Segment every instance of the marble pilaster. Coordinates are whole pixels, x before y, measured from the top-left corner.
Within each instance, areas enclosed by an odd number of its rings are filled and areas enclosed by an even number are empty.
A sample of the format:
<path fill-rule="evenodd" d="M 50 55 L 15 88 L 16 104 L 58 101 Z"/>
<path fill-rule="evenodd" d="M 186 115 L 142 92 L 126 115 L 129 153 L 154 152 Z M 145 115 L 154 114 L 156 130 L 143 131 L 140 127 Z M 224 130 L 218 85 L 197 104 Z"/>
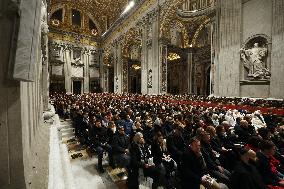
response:
<path fill-rule="evenodd" d="M 148 90 L 147 89 L 147 75 L 148 65 L 147 58 L 148 54 L 147 49 L 147 30 L 144 26 L 142 29 L 142 42 L 141 63 L 141 93 L 143 94 L 147 94 Z"/>
<path fill-rule="evenodd" d="M 102 92 L 105 92 L 107 88 L 106 89 L 105 82 L 105 78 L 104 80 L 105 76 L 104 68 L 103 57 L 103 50 L 99 50 L 99 61 L 100 69 L 99 67 L 100 79 L 100 86 L 102 90 Z"/>
<path fill-rule="evenodd" d="M 65 85 L 65 89 L 67 93 L 71 93 L 72 91 L 72 89 L 71 84 L 72 86 L 71 79 L 71 74 L 72 70 L 71 63 L 71 58 L 72 54 L 71 56 L 72 50 L 70 48 L 66 47 L 65 46 L 63 53 L 64 70 Z"/>
<path fill-rule="evenodd" d="M 284 5 L 284 1 L 282 0 L 273 0 L 273 7 L 272 38 L 272 56 L 270 86 L 270 97 L 275 98 L 283 99 L 284 97 L 284 81 L 282 77 L 283 77 L 284 73 L 284 63 L 283 65 L 284 59 L 284 11 L 283 13 Z"/>
<path fill-rule="evenodd" d="M 188 93 L 192 93 L 193 91 L 193 54 L 192 50 L 189 50 L 187 54 L 187 65 L 188 81 Z"/>
<path fill-rule="evenodd" d="M 152 72 L 152 88 L 149 88 L 148 91 L 149 94 L 159 94 L 160 92 L 160 85 L 161 87 L 160 78 L 160 53 L 159 34 L 159 26 L 158 15 L 154 15 L 154 17 L 152 21 L 152 43 L 151 47 L 152 49 L 150 52 L 152 53 L 148 55 L 152 57 L 151 58 L 150 60 L 153 62 L 149 62 L 148 72 L 151 68 Z"/>
<path fill-rule="evenodd" d="M 122 45 L 120 41 L 116 41 L 114 45 L 114 59 L 115 57 L 114 66 L 114 92 L 117 93 L 121 93 L 123 92 L 122 85 L 123 76 L 122 67 L 123 60 L 122 55 Z"/>
<path fill-rule="evenodd" d="M 83 53 L 82 56 L 83 56 L 84 70 L 84 80 L 83 91 L 84 93 L 88 93 L 89 91 L 89 72 L 90 58 L 90 54 L 89 50 L 86 49 Z"/>

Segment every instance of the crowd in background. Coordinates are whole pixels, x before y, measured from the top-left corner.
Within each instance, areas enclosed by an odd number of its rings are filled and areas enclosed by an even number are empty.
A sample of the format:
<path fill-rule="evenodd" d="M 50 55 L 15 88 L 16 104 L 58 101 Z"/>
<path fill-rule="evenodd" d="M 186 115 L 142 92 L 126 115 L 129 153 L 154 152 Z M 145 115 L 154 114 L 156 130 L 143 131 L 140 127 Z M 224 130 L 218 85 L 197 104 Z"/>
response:
<path fill-rule="evenodd" d="M 256 99 L 204 97 L 189 95 L 146 95 L 98 93 L 91 93 L 79 95 L 55 93 L 51 95 L 56 111 L 62 119 L 71 118 L 75 129 L 75 133 L 82 145 L 86 145 L 94 153 L 98 155 L 98 162 L 97 169 L 101 172 L 105 171 L 102 163 L 103 155 L 107 152 L 109 165 L 113 167 L 125 167 L 128 173 L 128 189 L 139 189 L 140 175 L 153 178 L 152 189 L 161 186 L 168 188 L 199 189 L 202 184 L 205 188 L 260 189 L 264 188 L 279 189 L 284 188 L 284 171 L 283 167 L 284 159 L 283 155 L 284 149 L 284 119 L 282 114 L 284 106 L 283 100 L 272 100 Z M 270 113 L 277 109 L 276 113 L 262 114 L 263 108 L 268 108 Z"/>

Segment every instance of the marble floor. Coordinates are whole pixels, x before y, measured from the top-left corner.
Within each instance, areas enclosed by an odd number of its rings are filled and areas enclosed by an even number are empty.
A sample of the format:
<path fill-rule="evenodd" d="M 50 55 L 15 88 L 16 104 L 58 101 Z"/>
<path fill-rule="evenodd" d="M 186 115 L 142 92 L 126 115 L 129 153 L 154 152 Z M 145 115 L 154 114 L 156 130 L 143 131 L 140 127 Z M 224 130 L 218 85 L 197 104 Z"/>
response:
<path fill-rule="evenodd" d="M 86 147 L 81 145 L 76 138 L 74 134 L 74 130 L 72 126 L 71 120 L 61 120 L 56 116 L 53 127 L 51 125 L 51 138 L 50 147 L 51 151 L 50 158 L 50 170 L 49 189 L 121 189 L 127 189 L 126 182 L 126 174 L 121 173 L 126 173 L 124 169 L 113 169 L 108 166 L 107 157 L 108 156 L 104 156 L 103 164 L 106 171 L 103 173 L 98 173 L 96 166 L 98 161 L 96 155 L 90 155 L 87 151 Z M 143 179 L 140 185 L 140 189 L 149 189 L 152 183 L 152 179 Z"/>

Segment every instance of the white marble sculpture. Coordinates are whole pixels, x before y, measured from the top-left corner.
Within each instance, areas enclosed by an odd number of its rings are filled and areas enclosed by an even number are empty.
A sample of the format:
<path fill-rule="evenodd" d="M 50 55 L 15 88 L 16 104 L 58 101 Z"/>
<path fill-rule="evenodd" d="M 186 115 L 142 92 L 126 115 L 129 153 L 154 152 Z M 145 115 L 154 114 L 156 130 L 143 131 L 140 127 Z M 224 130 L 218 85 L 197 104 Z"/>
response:
<path fill-rule="evenodd" d="M 253 47 L 249 49 L 244 49 L 243 47 L 240 51 L 241 55 L 242 62 L 243 60 L 244 66 L 247 70 L 248 68 L 248 78 L 257 79 L 269 79 L 270 77 L 270 72 L 266 66 L 267 52 L 268 51 L 266 47 L 259 47 L 259 43 L 255 43 Z"/>

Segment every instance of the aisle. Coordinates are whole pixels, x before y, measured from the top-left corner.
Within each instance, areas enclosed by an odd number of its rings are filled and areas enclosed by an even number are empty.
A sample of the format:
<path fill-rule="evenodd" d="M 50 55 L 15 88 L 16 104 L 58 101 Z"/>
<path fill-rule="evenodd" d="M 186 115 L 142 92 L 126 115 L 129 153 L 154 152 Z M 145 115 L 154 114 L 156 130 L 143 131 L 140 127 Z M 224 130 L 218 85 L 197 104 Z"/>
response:
<path fill-rule="evenodd" d="M 80 145 L 76 139 L 74 135 L 74 131 L 71 125 L 71 121 L 69 120 L 65 121 L 61 120 L 60 123 L 63 127 L 60 130 L 61 137 L 62 147 L 68 149 L 68 156 L 70 164 L 70 170 L 72 173 L 74 181 L 74 185 L 76 186 L 76 189 L 86 189 L 90 188 L 95 189 L 115 189 L 117 188 L 110 178 L 107 173 L 99 174 L 96 169 L 95 165 L 97 165 L 97 156 L 93 156 L 91 159 L 88 155 L 85 147 Z M 75 156 L 81 153 L 83 157 L 77 157 Z"/>
<path fill-rule="evenodd" d="M 97 171 L 96 167 L 98 159 L 94 154 L 92 157 L 87 153 L 86 146 L 82 146 L 76 138 L 72 126 L 71 120 L 59 120 L 58 115 L 55 115 L 53 124 L 50 128 L 50 145 L 49 168 L 49 185 L 48 189 L 127 189 L 126 184 L 126 180 L 127 178 L 125 169 L 113 169 L 108 166 L 107 156 L 104 156 L 103 165 L 106 171 L 102 174 Z M 140 189 L 151 189 L 152 179 L 143 179 L 140 184 Z"/>

